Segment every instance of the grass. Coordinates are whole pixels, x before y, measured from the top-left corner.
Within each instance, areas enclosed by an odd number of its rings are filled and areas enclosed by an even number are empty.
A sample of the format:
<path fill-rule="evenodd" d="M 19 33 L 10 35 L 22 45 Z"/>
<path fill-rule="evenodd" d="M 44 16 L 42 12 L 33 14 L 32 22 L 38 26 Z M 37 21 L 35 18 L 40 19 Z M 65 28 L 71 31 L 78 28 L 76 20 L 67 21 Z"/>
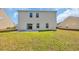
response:
<path fill-rule="evenodd" d="M 74 51 L 72 50 L 76 51 L 79 50 L 79 31 L 74 31 L 62 30 L 59 30 L 55 31 L 49 31 L 45 32 L 47 31 L 43 32 L 1 32 L 0 35 L 0 50 L 3 51 L 7 50 L 8 51 L 49 51 L 53 50 L 58 51 L 65 51 L 63 50 L 70 51 Z"/>

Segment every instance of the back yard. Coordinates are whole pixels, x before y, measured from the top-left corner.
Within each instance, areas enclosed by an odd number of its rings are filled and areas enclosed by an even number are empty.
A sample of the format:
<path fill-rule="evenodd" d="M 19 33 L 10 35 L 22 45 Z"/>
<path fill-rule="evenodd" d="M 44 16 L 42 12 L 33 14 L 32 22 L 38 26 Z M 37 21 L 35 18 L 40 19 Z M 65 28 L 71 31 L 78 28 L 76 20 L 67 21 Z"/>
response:
<path fill-rule="evenodd" d="M 72 50 L 70 51 L 75 50 L 79 50 L 79 31 L 75 31 L 61 30 L 56 30 L 58 31 L 54 31 L 40 32 L 4 32 L 0 33 L 0 48 L 1 52 L 3 50 L 14 51 L 18 51 L 16 50 L 21 51 L 19 50 L 26 51 L 30 51 L 28 50 L 35 51 L 48 51 L 53 50 L 57 51 L 66 50 Z"/>

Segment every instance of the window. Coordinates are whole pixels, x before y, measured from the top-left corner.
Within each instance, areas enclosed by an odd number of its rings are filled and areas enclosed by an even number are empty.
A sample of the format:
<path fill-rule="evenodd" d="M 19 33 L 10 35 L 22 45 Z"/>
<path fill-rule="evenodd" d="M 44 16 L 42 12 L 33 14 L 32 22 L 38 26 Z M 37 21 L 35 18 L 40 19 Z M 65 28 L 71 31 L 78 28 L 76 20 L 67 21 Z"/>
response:
<path fill-rule="evenodd" d="M 36 13 L 36 18 L 40 17 L 39 16 L 39 13 Z"/>
<path fill-rule="evenodd" d="M 32 30 L 32 24 L 27 24 L 27 28 L 28 30 Z"/>
<path fill-rule="evenodd" d="M 38 22 L 36 27 L 39 28 L 39 24 Z"/>
<path fill-rule="evenodd" d="M 33 15 L 32 14 L 31 12 L 29 15 L 29 16 L 31 19 Z"/>
<path fill-rule="evenodd" d="M 46 24 L 46 28 L 49 28 L 49 26 L 47 22 Z"/>

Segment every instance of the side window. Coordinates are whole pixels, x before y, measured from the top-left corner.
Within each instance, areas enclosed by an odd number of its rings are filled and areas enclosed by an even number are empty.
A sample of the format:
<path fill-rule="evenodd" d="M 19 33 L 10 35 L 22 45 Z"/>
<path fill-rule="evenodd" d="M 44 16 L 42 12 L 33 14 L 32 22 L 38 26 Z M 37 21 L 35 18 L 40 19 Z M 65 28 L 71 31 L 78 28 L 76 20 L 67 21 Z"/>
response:
<path fill-rule="evenodd" d="M 39 13 L 36 13 L 36 18 L 39 18 Z"/>
<path fill-rule="evenodd" d="M 39 23 L 37 23 L 36 27 L 39 28 Z"/>
<path fill-rule="evenodd" d="M 29 13 L 29 17 L 32 18 L 33 16 L 33 14 L 31 13 Z"/>
<path fill-rule="evenodd" d="M 47 22 L 46 24 L 46 28 L 49 28 L 49 24 Z"/>

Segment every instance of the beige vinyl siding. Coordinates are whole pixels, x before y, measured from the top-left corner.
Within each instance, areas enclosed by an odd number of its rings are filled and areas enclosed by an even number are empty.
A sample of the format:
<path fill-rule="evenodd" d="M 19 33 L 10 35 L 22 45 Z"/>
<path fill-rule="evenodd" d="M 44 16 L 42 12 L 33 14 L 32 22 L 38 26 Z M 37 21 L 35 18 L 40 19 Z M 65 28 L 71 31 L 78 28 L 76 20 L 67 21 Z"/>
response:
<path fill-rule="evenodd" d="M 19 14 L 18 17 L 18 30 L 28 30 L 27 27 L 28 22 L 29 23 L 33 24 L 33 26 L 32 30 L 52 30 L 56 30 L 56 12 L 52 11 L 47 12 L 49 11 L 19 11 L 18 14 Z M 37 23 L 41 24 L 40 25 L 39 24 L 40 28 L 36 28 Z M 46 23 L 48 23 L 49 24 L 49 28 L 47 29 L 46 27 Z M 39 17 L 37 19 L 36 14 L 37 13 L 39 13 Z M 32 13 L 32 18 L 29 17 L 29 14 Z"/>

